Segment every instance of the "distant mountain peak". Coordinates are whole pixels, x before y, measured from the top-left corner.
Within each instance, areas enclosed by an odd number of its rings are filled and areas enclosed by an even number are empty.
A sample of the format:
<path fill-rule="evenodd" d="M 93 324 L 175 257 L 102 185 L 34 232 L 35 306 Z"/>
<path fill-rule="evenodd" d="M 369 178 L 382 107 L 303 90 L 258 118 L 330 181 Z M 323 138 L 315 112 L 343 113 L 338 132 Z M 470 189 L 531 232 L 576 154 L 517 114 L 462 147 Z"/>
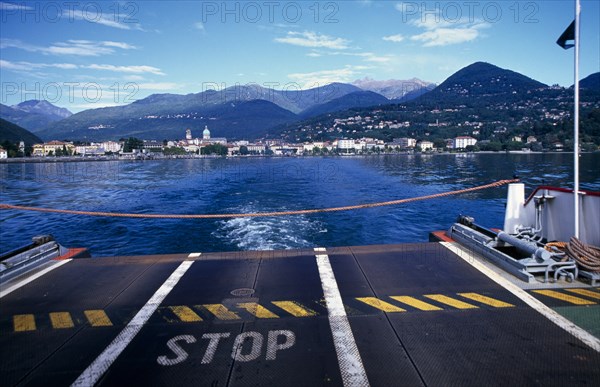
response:
<path fill-rule="evenodd" d="M 414 77 L 410 79 L 404 80 L 391 79 L 387 80 L 376 80 L 369 77 L 355 80 L 352 84 L 364 90 L 371 91 L 382 95 L 391 100 L 399 100 L 411 95 L 417 96 L 434 88 L 435 84 Z"/>
<path fill-rule="evenodd" d="M 476 62 L 459 70 L 444 81 L 432 92 L 435 95 L 454 95 L 463 97 L 489 95 L 508 94 L 525 92 L 546 87 L 548 86 L 524 75 L 510 70 L 504 69 L 486 62 Z"/>
<path fill-rule="evenodd" d="M 73 114 L 67 109 L 56 106 L 49 102 L 45 100 L 37 100 L 28 100 L 20 103 L 16 105 L 11 106 L 13 109 L 22 111 L 28 113 L 33 113 L 40 114 L 47 117 L 52 121 L 56 121 L 62 119 L 70 117 Z"/>

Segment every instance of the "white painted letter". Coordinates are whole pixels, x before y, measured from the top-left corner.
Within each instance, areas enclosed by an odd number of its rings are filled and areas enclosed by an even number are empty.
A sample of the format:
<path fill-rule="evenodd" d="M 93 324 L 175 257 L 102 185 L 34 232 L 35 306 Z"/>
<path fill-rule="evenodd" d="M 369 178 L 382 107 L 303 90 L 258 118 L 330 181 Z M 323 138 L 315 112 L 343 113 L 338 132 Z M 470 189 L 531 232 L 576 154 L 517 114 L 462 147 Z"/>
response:
<path fill-rule="evenodd" d="M 196 341 L 195 337 L 191 335 L 182 335 L 174 337 L 167 342 L 167 346 L 177 357 L 174 359 L 170 359 L 166 356 L 159 356 L 157 359 L 158 364 L 165 366 L 170 366 L 178 364 L 184 361 L 188 358 L 188 353 L 181 348 L 177 343 L 177 341 L 183 340 L 188 344 L 197 342 Z"/>
<path fill-rule="evenodd" d="M 203 339 L 209 339 L 210 341 L 204 356 L 201 362 L 203 364 L 210 364 L 213 359 L 217 349 L 219 342 L 221 338 L 226 338 L 230 336 L 230 333 L 207 333 L 202 336 Z"/>
<path fill-rule="evenodd" d="M 275 331 L 269 331 L 268 335 L 267 346 L 266 360 L 275 360 L 277 351 L 285 349 L 292 347 L 295 343 L 295 336 L 293 332 L 288 330 L 277 330 Z M 277 343 L 279 335 L 285 337 L 285 341 L 279 344 Z"/>
<path fill-rule="evenodd" d="M 256 360 L 260 355 L 263 343 L 263 337 L 260 333 L 256 332 L 244 332 L 237 336 L 234 344 L 232 354 L 232 358 L 237 361 L 246 362 Z M 251 343 L 252 345 L 250 353 L 245 355 L 242 354 L 242 348 L 246 339 L 251 339 Z"/>

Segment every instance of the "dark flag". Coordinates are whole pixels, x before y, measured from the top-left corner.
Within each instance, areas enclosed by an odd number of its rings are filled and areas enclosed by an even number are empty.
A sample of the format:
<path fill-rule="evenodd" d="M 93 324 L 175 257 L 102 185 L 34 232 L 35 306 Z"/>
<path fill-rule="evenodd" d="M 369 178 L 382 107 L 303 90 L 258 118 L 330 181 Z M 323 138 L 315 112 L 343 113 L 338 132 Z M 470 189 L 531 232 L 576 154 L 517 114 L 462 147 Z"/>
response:
<path fill-rule="evenodd" d="M 557 40 L 557 44 L 563 48 L 564 49 L 568 49 L 574 47 L 575 44 L 567 43 L 567 41 L 574 41 L 575 39 L 575 21 L 573 21 Z"/>

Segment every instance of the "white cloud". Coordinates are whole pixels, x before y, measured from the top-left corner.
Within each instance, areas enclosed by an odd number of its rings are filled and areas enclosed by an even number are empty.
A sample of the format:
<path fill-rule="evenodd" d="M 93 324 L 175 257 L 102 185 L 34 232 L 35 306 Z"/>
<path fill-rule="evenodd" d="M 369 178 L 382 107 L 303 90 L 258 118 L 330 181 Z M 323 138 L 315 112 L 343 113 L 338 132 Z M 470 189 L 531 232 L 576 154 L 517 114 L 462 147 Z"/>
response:
<path fill-rule="evenodd" d="M 481 29 L 490 27 L 490 24 L 482 20 L 476 19 L 467 15 L 452 18 L 448 15 L 442 14 L 441 10 L 425 10 L 422 4 L 419 8 L 413 3 L 401 3 L 396 5 L 396 9 L 404 13 L 403 18 L 414 15 L 413 19 L 409 20 L 409 24 L 418 28 L 426 30 L 424 32 L 411 36 L 410 40 L 423 43 L 423 47 L 447 46 L 474 41 L 481 36 Z M 401 37 L 401 35 L 393 35 L 382 39 L 392 41 L 396 36 Z"/>
<path fill-rule="evenodd" d="M 119 66 L 107 64 L 92 64 L 84 67 L 95 70 L 103 70 L 116 72 L 131 73 L 136 74 L 149 73 L 157 75 L 165 75 L 160 69 L 155 67 L 143 65 L 133 66 Z"/>
<path fill-rule="evenodd" d="M 57 68 L 67 70 L 76 69 L 79 67 L 75 64 L 63 63 L 34 63 L 21 61 L 19 62 L 12 62 L 0 59 L 0 68 L 4 69 L 20 71 L 27 71 L 35 69 L 46 68 Z"/>
<path fill-rule="evenodd" d="M 385 41 L 397 42 L 401 42 L 405 40 L 405 38 L 404 36 L 400 34 L 395 34 L 397 35 L 392 35 L 383 37 L 382 39 Z"/>
<path fill-rule="evenodd" d="M 23 4 L 17 4 L 2 2 L 0 2 L 0 11 L 11 11 L 18 10 L 16 11 L 23 10 L 33 10 L 34 8 L 27 6 Z"/>
<path fill-rule="evenodd" d="M 3 39 L 0 39 L 0 48 L 15 48 L 24 50 L 30 52 L 39 52 L 44 54 L 55 55 L 95 56 L 106 55 L 115 53 L 115 48 L 124 49 L 134 49 L 135 47 L 124 42 L 104 41 L 74 40 L 68 40 L 65 42 L 56 42 L 47 47 L 34 45 L 23 42 L 17 39 Z"/>
<path fill-rule="evenodd" d="M 311 31 L 297 32 L 289 31 L 286 37 L 282 38 L 276 38 L 275 41 L 280 43 L 284 43 L 298 46 L 316 48 L 341 49 L 347 49 L 349 41 L 345 39 L 333 37 L 326 35 L 322 35 Z"/>
<path fill-rule="evenodd" d="M 444 46 L 468 42 L 474 40 L 479 36 L 479 30 L 475 28 L 437 28 L 411 37 L 411 40 L 423 42 L 424 47 Z"/>
<path fill-rule="evenodd" d="M 132 30 L 132 29 L 144 31 L 140 24 L 130 19 L 130 15 L 110 13 L 104 14 L 101 12 L 96 13 L 96 14 L 88 9 L 68 9 L 63 12 L 62 16 L 71 21 L 76 20 L 83 21 L 103 25 L 108 27 L 126 30 Z"/>
<path fill-rule="evenodd" d="M 367 55 L 362 55 L 364 56 L 364 60 L 368 62 L 379 63 L 386 63 L 391 61 L 393 57 L 389 56 L 378 56 L 374 54 L 370 53 L 367 53 Z"/>
<path fill-rule="evenodd" d="M 103 41 L 102 43 L 104 46 L 111 47 L 119 48 L 127 50 L 130 49 L 136 49 L 136 47 L 127 43 L 121 42 L 107 41 Z"/>
<path fill-rule="evenodd" d="M 289 79 L 300 84 L 301 88 L 306 89 L 322 86 L 336 82 L 349 83 L 359 75 L 361 70 L 369 69 L 365 66 L 350 66 L 348 65 L 341 69 L 327 70 L 305 73 L 296 73 L 288 74 Z"/>
<path fill-rule="evenodd" d="M 205 28 L 204 23 L 200 22 L 200 21 L 193 24 L 193 28 L 201 31 L 205 31 Z"/>

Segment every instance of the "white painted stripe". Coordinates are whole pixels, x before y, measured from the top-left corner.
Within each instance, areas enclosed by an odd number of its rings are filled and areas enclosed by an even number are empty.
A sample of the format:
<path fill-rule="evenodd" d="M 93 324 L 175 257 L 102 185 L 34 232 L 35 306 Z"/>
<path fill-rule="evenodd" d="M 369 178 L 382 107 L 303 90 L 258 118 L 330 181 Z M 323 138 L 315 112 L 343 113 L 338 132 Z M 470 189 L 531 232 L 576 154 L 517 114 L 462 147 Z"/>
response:
<path fill-rule="evenodd" d="M 344 386 L 369 386 L 369 384 L 361 357 L 356 344 L 344 307 L 341 296 L 329 259 L 328 255 L 324 254 L 317 254 L 316 258 L 324 295 L 328 311 L 328 316 L 334 344 Z M 325 252 L 325 248 L 315 248 L 315 252 Z"/>
<path fill-rule="evenodd" d="M 193 261 L 184 261 L 178 267 L 154 294 L 119 334 L 73 383 L 72 386 L 92 386 L 99 380 L 112 364 L 134 338 L 165 298 L 175 286 L 188 269 L 192 265 Z"/>
<path fill-rule="evenodd" d="M 21 281 L 11 286 L 6 289 L 0 291 L 0 298 L 1 298 L 18 289 L 27 284 L 32 282 L 37 279 L 51 271 L 73 260 L 71 259 L 64 259 L 66 260 L 53 261 L 52 265 L 29 277 L 28 277 Z"/>
<path fill-rule="evenodd" d="M 600 339 L 587 332 L 550 308 L 516 285 L 499 275 L 479 261 L 472 258 L 474 253 L 454 243 L 446 242 L 439 242 L 444 246 L 454 253 L 469 264 L 519 298 L 528 305 L 540 313 L 548 319 L 596 351 L 600 353 Z"/>
<path fill-rule="evenodd" d="M 198 252 L 199 253 L 190 253 L 188 256 L 188 258 L 196 258 L 200 257 L 202 253 Z"/>

